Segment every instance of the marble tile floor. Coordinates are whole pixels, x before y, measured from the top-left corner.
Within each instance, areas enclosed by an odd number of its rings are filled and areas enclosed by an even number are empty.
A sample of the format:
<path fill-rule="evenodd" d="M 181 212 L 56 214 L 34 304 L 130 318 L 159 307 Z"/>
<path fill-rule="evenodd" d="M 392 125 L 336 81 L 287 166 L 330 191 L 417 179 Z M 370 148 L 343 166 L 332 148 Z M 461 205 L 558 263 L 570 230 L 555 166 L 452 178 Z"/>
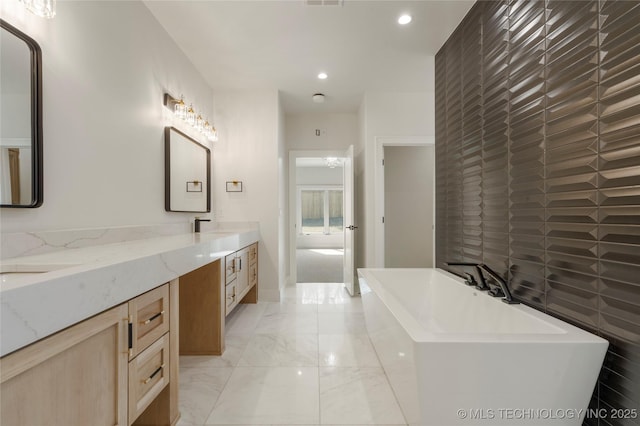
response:
<path fill-rule="evenodd" d="M 226 332 L 226 350 L 222 356 L 184 356 L 180 358 L 180 426 L 223 425 L 272 425 L 406 425 L 405 420 L 367 334 L 360 297 L 349 297 L 342 284 L 330 283 L 303 283 L 286 289 L 281 303 L 259 303 L 255 305 L 240 305 L 227 317 Z"/>

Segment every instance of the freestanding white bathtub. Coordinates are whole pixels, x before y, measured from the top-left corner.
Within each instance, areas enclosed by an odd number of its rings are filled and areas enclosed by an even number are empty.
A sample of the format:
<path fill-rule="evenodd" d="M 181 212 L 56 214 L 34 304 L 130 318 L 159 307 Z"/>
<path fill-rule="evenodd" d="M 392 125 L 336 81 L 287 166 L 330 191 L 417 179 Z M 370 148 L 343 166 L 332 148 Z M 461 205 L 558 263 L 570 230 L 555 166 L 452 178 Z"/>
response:
<path fill-rule="evenodd" d="M 606 340 L 524 305 L 508 305 L 464 284 L 462 279 L 439 269 L 360 269 L 358 273 L 368 333 L 407 420 L 412 425 L 448 426 L 453 425 L 581 425 L 609 344 Z"/>

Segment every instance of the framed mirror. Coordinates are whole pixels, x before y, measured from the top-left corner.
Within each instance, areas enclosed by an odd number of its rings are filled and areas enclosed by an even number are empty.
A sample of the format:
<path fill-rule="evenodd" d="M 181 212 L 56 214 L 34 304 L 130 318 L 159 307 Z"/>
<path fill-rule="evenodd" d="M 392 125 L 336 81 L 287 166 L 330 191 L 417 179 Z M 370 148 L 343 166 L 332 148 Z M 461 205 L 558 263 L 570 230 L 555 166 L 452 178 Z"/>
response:
<path fill-rule="evenodd" d="M 210 150 L 182 132 L 173 127 L 165 127 L 165 210 L 176 212 L 197 212 L 201 213 L 210 212 L 211 207 L 210 184 Z"/>
<path fill-rule="evenodd" d="M 0 207 L 25 208 L 39 207 L 43 201 L 42 124 L 42 96 L 41 51 L 39 46 L 34 40 L 5 21 L 0 19 Z"/>

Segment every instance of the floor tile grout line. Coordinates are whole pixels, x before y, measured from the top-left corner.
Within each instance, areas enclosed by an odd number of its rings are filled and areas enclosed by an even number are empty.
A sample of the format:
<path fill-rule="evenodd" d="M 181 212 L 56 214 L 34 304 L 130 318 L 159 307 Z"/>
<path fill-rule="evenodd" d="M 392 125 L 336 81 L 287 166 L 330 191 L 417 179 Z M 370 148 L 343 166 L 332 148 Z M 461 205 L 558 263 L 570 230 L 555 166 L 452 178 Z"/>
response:
<path fill-rule="evenodd" d="M 216 407 L 216 406 L 233 375 L 236 371 L 239 363 L 247 349 L 251 340 L 255 334 L 255 326 L 254 329 L 254 333 L 251 333 L 252 335 L 242 351 L 242 354 L 238 358 L 237 362 L 232 365 L 232 370 L 223 385 L 219 394 L 215 400 L 210 411 L 207 416 L 205 422 L 203 426 L 207 425 L 207 421 L 212 414 Z M 264 315 L 265 309 L 260 314 L 257 323 Z"/>

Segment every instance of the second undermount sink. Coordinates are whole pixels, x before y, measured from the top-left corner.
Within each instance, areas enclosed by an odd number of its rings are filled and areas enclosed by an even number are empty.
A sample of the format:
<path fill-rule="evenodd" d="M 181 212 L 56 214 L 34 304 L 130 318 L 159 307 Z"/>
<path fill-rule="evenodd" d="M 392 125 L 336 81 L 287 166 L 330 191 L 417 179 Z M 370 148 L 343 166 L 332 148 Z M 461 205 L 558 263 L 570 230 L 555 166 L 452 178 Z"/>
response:
<path fill-rule="evenodd" d="M 9 279 L 54 271 L 77 266 L 77 264 L 63 263 L 42 263 L 38 264 L 34 263 L 33 264 L 25 263 L 22 264 L 12 263 L 0 264 L 0 275 L 2 278 L 2 282 L 7 282 Z"/>

